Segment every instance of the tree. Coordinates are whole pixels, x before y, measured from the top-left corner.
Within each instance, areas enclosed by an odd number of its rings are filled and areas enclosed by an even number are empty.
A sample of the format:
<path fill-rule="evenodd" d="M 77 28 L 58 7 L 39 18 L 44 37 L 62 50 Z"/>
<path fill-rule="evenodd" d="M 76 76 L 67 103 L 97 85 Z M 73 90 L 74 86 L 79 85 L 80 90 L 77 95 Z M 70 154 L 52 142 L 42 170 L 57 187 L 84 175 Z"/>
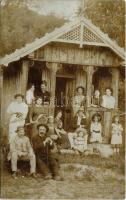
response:
<path fill-rule="evenodd" d="M 120 46 L 124 47 L 125 35 L 125 1 L 123 0 L 84 0 L 83 8 L 82 5 L 78 10 L 77 15 L 83 15 L 87 18 L 92 20 L 92 23 L 99 27 L 100 27 L 103 32 L 108 33 L 109 37 L 117 41 L 117 42 Z"/>
<path fill-rule="evenodd" d="M 62 18 L 59 18 L 52 14 L 47 15 L 49 16 L 40 15 L 33 11 L 29 10 L 26 6 L 24 7 L 20 7 L 16 5 L 11 5 L 6 4 L 5 6 L 1 6 L 0 10 L 1 16 L 0 30 L 3 30 L 1 31 L 0 40 L 0 55 L 2 58 L 5 54 L 9 54 L 17 49 L 22 47 L 26 44 L 31 42 L 35 40 L 35 38 L 39 38 L 43 36 L 45 33 L 53 31 L 55 27 L 59 27 L 63 25 L 66 20 Z"/>

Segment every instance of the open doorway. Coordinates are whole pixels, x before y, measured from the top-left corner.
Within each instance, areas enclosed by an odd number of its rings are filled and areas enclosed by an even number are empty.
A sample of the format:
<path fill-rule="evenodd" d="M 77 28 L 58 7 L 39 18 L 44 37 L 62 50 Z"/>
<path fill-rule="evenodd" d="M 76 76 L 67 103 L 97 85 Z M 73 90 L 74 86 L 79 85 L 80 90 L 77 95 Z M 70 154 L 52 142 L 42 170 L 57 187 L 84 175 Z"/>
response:
<path fill-rule="evenodd" d="M 65 113 L 66 95 L 66 88 L 67 80 L 66 78 L 58 77 L 56 79 L 56 93 L 55 91 L 56 103 L 55 112 L 56 114 L 59 109 L 62 110 L 63 116 L 63 123 L 64 125 Z"/>
<path fill-rule="evenodd" d="M 30 67 L 28 75 L 28 81 L 27 85 L 29 85 L 31 83 L 35 85 L 35 97 L 37 95 L 40 89 L 40 86 L 42 78 L 42 69 L 40 67 L 32 66 L 34 67 Z"/>
<path fill-rule="evenodd" d="M 56 90 L 55 94 L 56 98 L 56 103 L 55 112 L 56 114 L 58 109 L 62 110 L 63 115 L 62 119 L 64 128 L 66 131 L 70 130 L 71 126 L 71 124 L 67 122 L 72 118 L 72 112 L 71 101 L 73 94 L 73 86 L 74 78 L 66 77 L 57 77 L 56 80 Z"/>

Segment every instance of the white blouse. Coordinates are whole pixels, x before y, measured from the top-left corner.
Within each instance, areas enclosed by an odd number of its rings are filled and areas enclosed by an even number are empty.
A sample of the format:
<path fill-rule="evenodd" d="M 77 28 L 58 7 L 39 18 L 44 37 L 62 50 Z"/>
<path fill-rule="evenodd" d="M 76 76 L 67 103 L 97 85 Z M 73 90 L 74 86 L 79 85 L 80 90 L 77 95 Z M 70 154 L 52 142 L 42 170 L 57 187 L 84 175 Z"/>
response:
<path fill-rule="evenodd" d="M 115 107 L 115 97 L 111 96 L 103 95 L 102 98 L 102 105 L 101 106 L 105 108 L 112 109 Z"/>
<path fill-rule="evenodd" d="M 26 92 L 26 103 L 28 104 L 32 104 L 32 103 L 34 99 L 34 95 L 33 91 L 29 90 Z"/>

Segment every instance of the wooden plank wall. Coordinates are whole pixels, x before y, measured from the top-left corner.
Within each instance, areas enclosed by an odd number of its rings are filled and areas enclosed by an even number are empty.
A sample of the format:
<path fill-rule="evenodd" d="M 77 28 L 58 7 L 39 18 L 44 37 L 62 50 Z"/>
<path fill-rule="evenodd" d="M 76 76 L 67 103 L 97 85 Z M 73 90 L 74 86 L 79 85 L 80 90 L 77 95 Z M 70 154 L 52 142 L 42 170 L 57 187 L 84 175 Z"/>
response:
<path fill-rule="evenodd" d="M 61 44 L 51 44 L 47 45 L 43 48 L 37 49 L 38 53 L 34 54 L 34 58 L 41 59 L 50 62 L 57 62 L 73 64 L 86 65 L 106 66 L 118 66 L 120 61 L 119 57 L 114 54 L 109 48 L 101 47 L 84 46 L 83 48 L 79 48 L 77 45 L 69 44 L 65 44 L 59 43 Z M 37 54 L 37 58 L 36 56 Z"/>
<path fill-rule="evenodd" d="M 3 120 L 4 124 L 4 128 L 7 128 L 8 120 L 9 120 L 6 112 L 8 106 L 14 99 L 14 95 L 17 93 L 21 93 L 21 67 L 18 66 L 18 69 L 17 67 L 14 63 L 13 65 L 9 66 L 8 67 L 4 69 L 3 80 L 4 84 L 3 85 L 3 102 L 4 102 L 2 110 Z"/>
<path fill-rule="evenodd" d="M 4 68 L 3 79 L 3 100 L 2 115 L 3 124 L 4 128 L 4 132 L 6 132 L 8 129 L 8 123 L 9 121 L 8 116 L 6 112 L 8 106 L 14 99 L 14 95 L 18 93 L 23 93 L 21 94 L 25 95 L 27 83 L 28 77 L 28 65 L 22 65 L 22 62 L 15 62 L 17 63 L 13 63 L 6 68 Z"/>
<path fill-rule="evenodd" d="M 80 66 L 80 69 L 77 69 L 76 72 L 76 83 L 75 87 L 77 88 L 79 86 L 83 86 L 86 90 L 86 73 Z"/>

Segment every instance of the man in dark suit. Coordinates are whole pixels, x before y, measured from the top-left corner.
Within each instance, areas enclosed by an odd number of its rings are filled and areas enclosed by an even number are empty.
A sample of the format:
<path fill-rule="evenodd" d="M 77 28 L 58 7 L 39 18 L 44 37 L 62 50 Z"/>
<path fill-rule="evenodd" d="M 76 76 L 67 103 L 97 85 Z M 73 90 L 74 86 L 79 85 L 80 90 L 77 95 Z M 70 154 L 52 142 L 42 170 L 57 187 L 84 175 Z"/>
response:
<path fill-rule="evenodd" d="M 43 174 L 44 178 L 46 179 L 50 179 L 52 178 L 56 180 L 61 180 L 61 178 L 59 172 L 59 166 L 58 157 L 56 157 L 54 150 L 54 143 L 50 137 L 48 137 L 47 131 L 48 133 L 48 128 L 47 126 L 43 124 L 39 124 L 37 127 L 38 131 L 38 135 L 35 136 L 33 142 L 33 147 L 36 157 L 36 163 L 39 170 L 39 173 Z"/>
<path fill-rule="evenodd" d="M 39 91 L 37 95 L 38 96 L 42 97 L 43 103 L 44 104 L 49 104 L 50 102 L 50 91 L 49 93 L 46 89 L 47 85 L 47 83 L 44 79 L 44 81 L 41 81 L 40 89 L 40 93 Z"/>

